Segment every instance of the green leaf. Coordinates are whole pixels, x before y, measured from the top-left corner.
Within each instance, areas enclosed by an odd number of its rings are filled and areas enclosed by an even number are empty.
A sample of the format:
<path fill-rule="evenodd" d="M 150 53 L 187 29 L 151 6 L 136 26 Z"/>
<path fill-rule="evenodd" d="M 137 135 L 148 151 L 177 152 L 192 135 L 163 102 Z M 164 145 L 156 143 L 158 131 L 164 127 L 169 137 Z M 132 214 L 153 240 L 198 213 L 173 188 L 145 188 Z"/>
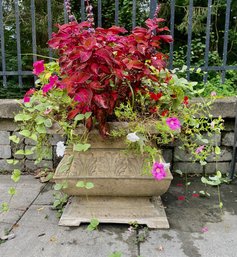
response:
<path fill-rule="evenodd" d="M 19 134 L 25 137 L 30 137 L 31 133 L 29 130 L 23 130 L 19 132 Z"/>
<path fill-rule="evenodd" d="M 73 151 L 84 151 L 84 152 L 88 150 L 91 146 L 90 144 L 82 144 L 78 143 L 80 144 L 74 144 L 73 147 Z"/>
<path fill-rule="evenodd" d="M 216 146 L 215 149 L 215 154 L 219 155 L 221 152 L 221 151 L 220 147 Z"/>
<path fill-rule="evenodd" d="M 8 164 L 17 165 L 15 164 L 19 163 L 19 160 L 9 159 L 7 160 L 6 160 Z"/>
<path fill-rule="evenodd" d="M 34 151 L 31 149 L 26 149 L 24 154 L 26 155 L 30 155 L 34 154 Z"/>
<path fill-rule="evenodd" d="M 44 123 L 45 119 L 45 118 L 41 116 L 37 116 L 35 119 L 36 124 L 39 125 Z"/>
<path fill-rule="evenodd" d="M 67 181 L 63 181 L 62 186 L 63 190 L 64 189 L 68 188 L 68 182 Z"/>
<path fill-rule="evenodd" d="M 222 178 L 222 174 L 221 171 L 217 171 L 216 175 L 218 178 Z"/>
<path fill-rule="evenodd" d="M 120 252 L 115 252 L 110 255 L 108 256 L 111 257 L 122 257 L 122 253 Z"/>
<path fill-rule="evenodd" d="M 58 172 L 63 173 L 68 171 L 70 167 L 69 166 L 68 164 L 62 164 L 64 165 L 60 165 L 58 169 Z"/>
<path fill-rule="evenodd" d="M 4 202 L 1 204 L 1 210 L 4 212 L 8 212 L 9 211 L 9 207 L 8 203 Z"/>
<path fill-rule="evenodd" d="M 204 166 L 208 163 L 206 161 L 202 161 L 201 159 L 200 163 L 203 167 Z"/>
<path fill-rule="evenodd" d="M 85 117 L 85 115 L 83 114 L 79 114 L 73 119 L 76 121 L 80 121 L 84 119 Z"/>
<path fill-rule="evenodd" d="M 16 122 L 21 121 L 27 121 L 31 119 L 33 117 L 31 115 L 23 113 L 18 113 L 20 114 L 15 115 L 14 119 Z"/>
<path fill-rule="evenodd" d="M 63 184 L 59 183 L 58 183 L 54 185 L 54 190 L 58 191 L 62 189 L 63 188 Z"/>
<path fill-rule="evenodd" d="M 85 183 L 83 181 L 79 181 L 76 183 L 76 187 L 80 188 L 84 188 L 85 187 Z"/>
<path fill-rule="evenodd" d="M 47 119 L 44 121 L 44 125 L 49 128 L 52 127 L 53 124 L 52 123 L 51 119 Z"/>
<path fill-rule="evenodd" d="M 220 202 L 219 205 L 219 206 L 222 210 L 223 206 L 223 202 Z"/>
<path fill-rule="evenodd" d="M 14 195 L 16 194 L 16 189 L 14 187 L 10 187 L 8 191 L 9 195 L 13 196 Z"/>
<path fill-rule="evenodd" d="M 88 119 L 92 114 L 92 112 L 88 112 L 86 113 L 85 113 L 84 117 L 85 115 L 85 119 Z"/>
<path fill-rule="evenodd" d="M 20 179 L 21 171 L 18 169 L 14 169 L 14 171 L 12 173 L 11 178 L 14 182 L 18 182 Z"/>
<path fill-rule="evenodd" d="M 13 136 L 9 136 L 9 139 L 13 142 L 17 144 L 20 142 L 20 138 L 15 135 L 11 135 Z"/>
<path fill-rule="evenodd" d="M 97 229 L 98 225 L 99 225 L 99 221 L 97 219 L 93 218 L 94 219 L 91 219 L 90 223 L 87 228 L 88 231 L 92 231 L 96 229 Z"/>
<path fill-rule="evenodd" d="M 46 134 L 46 129 L 44 125 L 43 124 L 39 124 L 41 125 L 36 126 L 36 131 L 40 134 Z"/>
<path fill-rule="evenodd" d="M 17 155 L 24 155 L 25 153 L 25 151 L 21 149 L 19 150 L 18 150 L 14 153 Z"/>
<path fill-rule="evenodd" d="M 85 186 L 86 189 L 92 189 L 94 186 L 95 185 L 91 182 L 87 182 Z"/>
<path fill-rule="evenodd" d="M 29 138 L 35 141 L 38 141 L 38 138 L 36 134 L 32 134 Z"/>

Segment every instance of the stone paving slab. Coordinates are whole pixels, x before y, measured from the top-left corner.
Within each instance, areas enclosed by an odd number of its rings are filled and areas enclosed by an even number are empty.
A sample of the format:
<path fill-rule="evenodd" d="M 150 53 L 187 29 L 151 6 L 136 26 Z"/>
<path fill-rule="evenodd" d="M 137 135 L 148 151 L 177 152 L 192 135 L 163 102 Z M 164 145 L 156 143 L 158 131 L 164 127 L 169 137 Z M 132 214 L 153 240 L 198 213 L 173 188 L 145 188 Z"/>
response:
<path fill-rule="evenodd" d="M 68 227 L 58 227 L 58 220 L 56 217 L 56 212 L 51 210 L 50 206 L 32 205 L 19 222 L 17 227 L 12 230 L 16 236 L 14 239 L 6 242 L 0 246 L 0 251 L 5 254 L 0 257 L 10 256 L 11 257 L 63 257 L 67 256 L 74 257 L 108 257 L 113 251 L 120 251 L 124 257 L 137 257 L 136 234 L 128 232 L 128 226 L 103 226 L 97 231 L 90 232 L 86 230 L 86 226 L 82 226 L 72 229 Z"/>

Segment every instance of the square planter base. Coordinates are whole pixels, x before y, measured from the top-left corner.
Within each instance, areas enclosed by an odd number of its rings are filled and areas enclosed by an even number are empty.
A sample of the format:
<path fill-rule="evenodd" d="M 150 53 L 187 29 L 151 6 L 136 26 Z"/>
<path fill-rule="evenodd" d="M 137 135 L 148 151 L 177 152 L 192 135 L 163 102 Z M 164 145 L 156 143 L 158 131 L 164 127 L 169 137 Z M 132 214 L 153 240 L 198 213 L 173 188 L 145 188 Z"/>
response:
<path fill-rule="evenodd" d="M 69 201 L 66 206 L 59 222 L 59 225 L 64 226 L 78 226 L 82 223 L 89 223 L 92 218 L 98 219 L 100 223 L 119 223 L 128 224 L 132 222 L 135 222 L 139 224 L 144 224 L 151 228 L 156 228 L 165 229 L 169 228 L 169 225 L 164 208 L 161 201 L 160 197 L 124 197 L 96 196 L 89 196 L 88 198 L 84 196 L 73 196 Z"/>

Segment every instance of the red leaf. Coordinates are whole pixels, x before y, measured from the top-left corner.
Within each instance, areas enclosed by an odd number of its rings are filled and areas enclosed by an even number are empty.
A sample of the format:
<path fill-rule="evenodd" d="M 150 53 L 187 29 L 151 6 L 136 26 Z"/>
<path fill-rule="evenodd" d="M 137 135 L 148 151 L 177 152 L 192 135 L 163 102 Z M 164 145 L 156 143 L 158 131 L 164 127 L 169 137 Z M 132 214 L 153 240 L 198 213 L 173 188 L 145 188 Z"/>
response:
<path fill-rule="evenodd" d="M 83 63 L 89 60 L 92 55 L 92 51 L 81 51 L 80 54 L 80 59 L 81 63 Z"/>
<path fill-rule="evenodd" d="M 159 35 L 159 37 L 158 35 L 159 39 L 163 40 L 164 42 L 169 43 L 173 42 L 173 39 L 171 35 Z"/>
<path fill-rule="evenodd" d="M 97 42 L 95 37 L 91 37 L 87 38 L 82 44 L 83 46 L 86 50 L 92 50 L 95 46 Z"/>
<path fill-rule="evenodd" d="M 91 103 L 92 98 L 93 94 L 91 90 L 87 88 L 80 88 L 76 93 L 74 99 L 76 101 L 80 103 L 86 103 L 88 105 L 92 104 Z"/>
<path fill-rule="evenodd" d="M 96 63 L 92 63 L 92 65 L 90 67 L 93 73 L 96 73 L 94 74 L 98 75 L 98 69 L 99 65 Z"/>
<path fill-rule="evenodd" d="M 95 53 L 96 56 L 98 56 L 103 59 L 110 65 L 112 64 L 112 59 L 111 54 L 108 50 L 104 49 L 100 48 L 102 49 L 97 50 Z"/>
<path fill-rule="evenodd" d="M 101 108 L 108 109 L 109 105 L 108 107 L 108 95 L 106 94 L 97 94 L 95 95 L 94 95 L 93 99 L 95 104 L 99 107 Z"/>
<path fill-rule="evenodd" d="M 87 80 L 93 75 L 85 72 L 83 72 L 82 71 L 77 73 L 72 77 L 76 76 L 75 77 L 74 81 L 77 83 L 83 83 L 87 81 Z M 72 80 L 74 79 L 72 78 L 71 78 Z"/>
<path fill-rule="evenodd" d="M 70 120 L 74 118 L 79 112 L 79 109 L 78 108 L 70 111 L 69 112 L 67 118 Z"/>
<path fill-rule="evenodd" d="M 104 90 L 105 89 L 105 85 L 103 85 L 98 81 L 93 81 L 89 84 L 88 85 L 91 89 L 98 90 Z"/>

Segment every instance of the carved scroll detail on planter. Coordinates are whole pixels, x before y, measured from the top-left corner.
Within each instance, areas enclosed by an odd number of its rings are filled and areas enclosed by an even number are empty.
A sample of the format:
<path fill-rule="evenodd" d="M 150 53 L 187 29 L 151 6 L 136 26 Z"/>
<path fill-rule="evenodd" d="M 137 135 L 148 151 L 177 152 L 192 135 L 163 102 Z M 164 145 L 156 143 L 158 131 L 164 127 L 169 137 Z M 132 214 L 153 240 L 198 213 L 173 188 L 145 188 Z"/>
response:
<path fill-rule="evenodd" d="M 93 151 L 89 151 L 85 153 L 78 153 L 74 158 L 71 169 L 70 175 L 77 176 L 87 176 L 108 177 L 113 176 L 122 178 L 120 177 L 124 176 L 129 177 L 140 176 L 142 171 L 143 163 L 143 159 L 141 156 L 137 156 L 129 154 L 127 154 L 122 151 L 105 150 L 99 149 L 97 150 L 93 149 Z"/>

